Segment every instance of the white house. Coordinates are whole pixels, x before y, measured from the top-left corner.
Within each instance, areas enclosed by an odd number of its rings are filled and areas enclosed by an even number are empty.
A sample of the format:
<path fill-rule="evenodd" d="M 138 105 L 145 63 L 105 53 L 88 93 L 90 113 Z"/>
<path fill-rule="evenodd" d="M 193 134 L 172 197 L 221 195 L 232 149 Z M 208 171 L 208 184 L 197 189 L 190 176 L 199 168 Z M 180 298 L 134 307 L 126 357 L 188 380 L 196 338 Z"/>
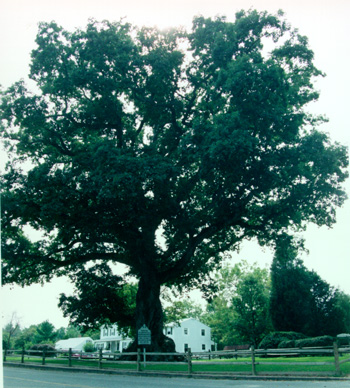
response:
<path fill-rule="evenodd" d="M 100 330 L 100 339 L 94 341 L 95 348 L 109 351 L 113 353 L 116 352 L 123 352 L 133 340 L 131 338 L 123 336 L 118 330 L 118 328 L 116 324 L 109 326 L 103 325 Z"/>
<path fill-rule="evenodd" d="M 211 331 L 210 327 L 193 318 L 188 318 L 180 321 L 180 325 L 176 323 L 171 323 L 166 325 L 163 333 L 174 340 L 177 352 L 186 352 L 190 348 L 192 352 L 201 352 L 215 350 L 215 345 L 211 338 Z"/>
<path fill-rule="evenodd" d="M 84 350 L 84 347 L 87 342 L 93 343 L 93 340 L 89 337 L 79 337 L 77 338 L 72 338 L 58 341 L 55 345 L 55 350 L 69 351 L 69 349 L 72 349 L 72 351 L 79 352 Z"/>

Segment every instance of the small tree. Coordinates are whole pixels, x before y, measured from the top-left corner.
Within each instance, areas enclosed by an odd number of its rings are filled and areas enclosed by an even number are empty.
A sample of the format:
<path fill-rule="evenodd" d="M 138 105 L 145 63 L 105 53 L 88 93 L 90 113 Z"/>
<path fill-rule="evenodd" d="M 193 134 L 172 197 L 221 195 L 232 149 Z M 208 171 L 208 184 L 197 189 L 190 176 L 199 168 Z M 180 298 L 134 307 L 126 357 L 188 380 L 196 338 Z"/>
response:
<path fill-rule="evenodd" d="M 222 297 L 216 297 L 208 304 L 206 313 L 203 316 L 203 323 L 207 324 L 211 329 L 212 336 L 214 341 L 218 346 L 219 350 L 223 349 L 225 345 L 240 344 L 243 342 L 235 330 L 234 323 L 236 318 L 236 314 L 231 305 Z"/>
<path fill-rule="evenodd" d="M 212 300 L 208 305 L 204 320 L 211 328 L 216 342 L 221 346 L 246 343 L 257 344 L 260 340 L 270 329 L 270 322 L 268 312 L 269 290 L 269 279 L 268 270 L 259 268 L 256 264 L 250 266 L 245 260 L 232 267 L 226 265 L 212 276 L 216 282 L 216 293 Z"/>
<path fill-rule="evenodd" d="M 23 347 L 27 349 L 29 348 L 36 343 L 37 326 L 36 325 L 32 325 L 28 328 L 23 329 L 19 337 L 16 339 L 15 346 L 18 349 L 22 349 Z"/>
<path fill-rule="evenodd" d="M 46 344 L 55 342 L 57 335 L 57 333 L 53 324 L 46 320 L 38 325 L 37 328 L 35 336 L 35 341 L 37 344 L 44 343 Z"/>
<path fill-rule="evenodd" d="M 10 349 L 12 345 L 12 341 L 16 335 L 16 334 L 20 335 L 20 321 L 15 311 L 12 315 L 10 320 L 5 327 L 2 332 L 3 334 L 3 346 L 4 350 L 6 350 Z"/>
<path fill-rule="evenodd" d="M 92 342 L 89 342 L 85 343 L 85 344 L 83 348 L 84 352 L 91 353 L 95 351 L 96 350 L 94 344 Z"/>
<path fill-rule="evenodd" d="M 256 270 L 253 272 L 244 274 L 240 279 L 237 285 L 236 296 L 233 297 L 232 302 L 232 307 L 235 311 L 236 315 L 234 322 L 234 327 L 241 339 L 246 341 L 256 347 L 262 339 L 272 328 L 269 315 L 269 290 L 267 284 L 268 279 L 267 272 L 263 270 L 261 271 Z"/>

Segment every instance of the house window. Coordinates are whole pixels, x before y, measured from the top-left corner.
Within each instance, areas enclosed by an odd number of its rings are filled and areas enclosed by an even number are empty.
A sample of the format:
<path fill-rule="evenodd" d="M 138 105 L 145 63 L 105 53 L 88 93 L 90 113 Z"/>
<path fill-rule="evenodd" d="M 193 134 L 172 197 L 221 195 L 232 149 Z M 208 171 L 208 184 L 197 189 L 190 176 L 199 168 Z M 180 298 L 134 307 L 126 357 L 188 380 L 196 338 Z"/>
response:
<path fill-rule="evenodd" d="M 206 348 L 205 344 L 202 344 L 202 350 L 206 350 Z"/>
<path fill-rule="evenodd" d="M 104 336 L 108 336 L 108 329 L 104 328 L 106 329 L 103 329 L 103 334 Z"/>
<path fill-rule="evenodd" d="M 188 350 L 188 344 L 185 343 L 184 346 L 184 352 L 187 352 Z"/>
<path fill-rule="evenodd" d="M 188 335 L 188 329 L 186 328 L 184 328 L 184 335 Z"/>
<path fill-rule="evenodd" d="M 110 333 L 111 337 L 113 335 L 115 335 L 115 328 L 111 328 L 113 329 L 110 329 Z"/>
<path fill-rule="evenodd" d="M 205 336 L 205 329 L 201 329 L 201 335 L 204 336 Z"/>

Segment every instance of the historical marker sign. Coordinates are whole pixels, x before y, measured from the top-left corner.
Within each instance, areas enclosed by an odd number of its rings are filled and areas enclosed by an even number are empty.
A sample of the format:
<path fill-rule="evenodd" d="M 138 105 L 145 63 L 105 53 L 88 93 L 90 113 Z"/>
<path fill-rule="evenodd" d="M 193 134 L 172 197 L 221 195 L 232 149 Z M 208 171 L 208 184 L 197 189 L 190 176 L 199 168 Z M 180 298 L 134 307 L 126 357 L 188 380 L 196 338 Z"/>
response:
<path fill-rule="evenodd" d="M 138 330 L 138 345 L 151 345 L 151 331 L 149 330 L 145 324 Z"/>

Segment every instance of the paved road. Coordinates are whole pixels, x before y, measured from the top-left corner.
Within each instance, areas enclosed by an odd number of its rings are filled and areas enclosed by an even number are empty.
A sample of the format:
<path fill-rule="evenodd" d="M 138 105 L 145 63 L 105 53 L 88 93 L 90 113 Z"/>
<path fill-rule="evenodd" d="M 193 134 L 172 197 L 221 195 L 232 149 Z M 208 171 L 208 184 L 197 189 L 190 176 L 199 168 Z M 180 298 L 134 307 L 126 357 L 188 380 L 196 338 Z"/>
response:
<path fill-rule="evenodd" d="M 319 381 L 315 382 L 309 381 L 281 381 L 227 380 L 207 380 L 180 378 L 110 375 L 87 373 L 56 371 L 13 368 L 4 367 L 4 388 L 118 388 L 205 388 L 226 388 L 230 387 L 249 388 L 337 388 L 350 388 L 350 381 Z"/>

